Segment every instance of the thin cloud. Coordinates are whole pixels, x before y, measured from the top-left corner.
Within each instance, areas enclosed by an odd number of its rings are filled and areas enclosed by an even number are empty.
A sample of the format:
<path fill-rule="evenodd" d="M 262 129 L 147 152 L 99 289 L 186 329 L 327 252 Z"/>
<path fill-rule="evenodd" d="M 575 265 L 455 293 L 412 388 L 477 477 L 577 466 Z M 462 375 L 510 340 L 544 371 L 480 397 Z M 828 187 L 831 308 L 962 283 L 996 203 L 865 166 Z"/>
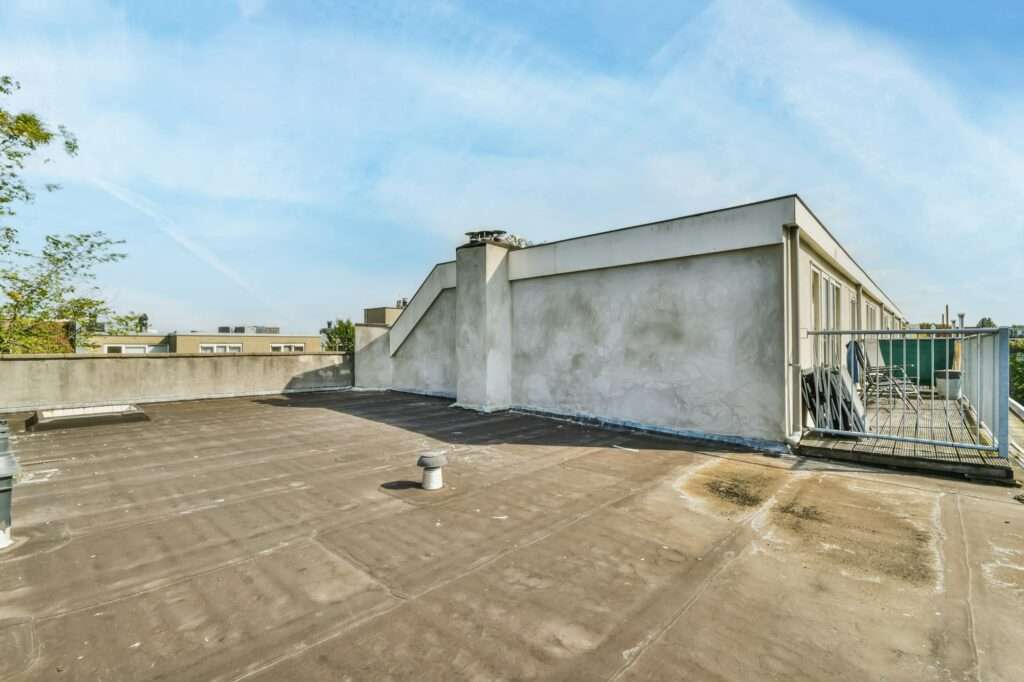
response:
<path fill-rule="evenodd" d="M 264 297 L 251 283 L 212 252 L 185 234 L 174 220 L 164 215 L 153 202 L 140 195 L 101 179 L 93 177 L 89 181 L 99 189 L 130 207 L 151 218 L 158 229 L 199 261 L 222 275 L 250 295 L 270 312 L 281 315 L 282 311 Z"/>
<path fill-rule="evenodd" d="M 195 226 L 218 223 L 242 203 L 253 212 L 266 205 L 287 238 L 255 255 L 259 269 L 301 278 L 312 254 L 330 254 L 340 274 L 333 281 L 348 315 L 358 310 L 352 291 L 414 289 L 431 262 L 394 261 L 371 282 L 362 256 L 389 249 L 388 225 L 402 226 L 442 252 L 474 225 L 498 225 L 540 241 L 798 191 L 912 318 L 931 319 L 940 304 L 1005 320 L 1024 318 L 1024 302 L 999 292 L 1024 288 L 1024 230 L 1016 185 L 1024 173 L 1024 150 L 1018 142 L 1024 99 L 1017 93 L 970 92 L 888 37 L 785 0 L 719 0 L 680 26 L 675 39 L 648 46 L 650 58 L 616 71 L 486 16 L 486 6 L 378 5 L 353 22 L 324 9 L 322 21 L 288 24 L 269 7 L 259 22 L 238 21 L 191 43 L 145 33 L 103 4 L 72 32 L 49 33 L 26 18 L 0 47 L 0 57 L 23 80 L 45 118 L 70 124 L 83 142 L 81 157 L 43 169 L 69 185 L 97 176 L 124 193 L 149 185 L 188 209 L 189 223 L 175 226 L 177 235 L 202 250 Z M 206 270 L 240 281 L 201 258 Z"/>

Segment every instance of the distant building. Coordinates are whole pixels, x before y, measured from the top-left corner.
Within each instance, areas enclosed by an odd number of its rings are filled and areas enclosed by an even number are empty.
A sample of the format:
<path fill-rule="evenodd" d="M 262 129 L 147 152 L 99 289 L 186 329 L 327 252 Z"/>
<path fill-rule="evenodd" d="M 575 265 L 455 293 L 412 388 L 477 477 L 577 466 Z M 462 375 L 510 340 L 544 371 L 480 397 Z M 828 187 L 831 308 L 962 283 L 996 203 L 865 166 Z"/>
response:
<path fill-rule="evenodd" d="M 227 325 L 223 326 L 218 326 L 218 333 L 223 334 L 280 334 L 280 327 L 274 326 L 248 325 Z"/>
<path fill-rule="evenodd" d="M 403 307 L 377 307 L 373 308 L 368 308 L 364 309 L 364 324 L 392 325 L 397 319 L 402 312 Z"/>
<path fill-rule="evenodd" d="M 89 338 L 89 346 L 79 352 L 109 354 L 187 353 L 244 353 L 321 352 L 321 337 L 317 335 L 287 335 L 270 332 L 250 332 L 248 327 L 234 327 L 244 332 L 203 332 L 195 331 L 187 333 L 172 332 L 167 334 L 95 335 Z M 269 329 L 266 327 L 256 327 L 253 329 Z"/>
<path fill-rule="evenodd" d="M 390 325 L 371 308 L 355 330 L 354 372 L 356 386 L 452 397 L 463 407 L 492 411 L 513 408 L 750 444 L 777 446 L 800 439 L 806 424 L 802 393 L 803 370 L 811 371 L 825 355 L 824 335 L 857 328 L 883 334 L 904 328 L 906 317 L 795 194 L 754 203 L 525 247 L 499 231 L 475 232 L 455 252 L 455 259 L 435 265 L 401 313 Z"/>

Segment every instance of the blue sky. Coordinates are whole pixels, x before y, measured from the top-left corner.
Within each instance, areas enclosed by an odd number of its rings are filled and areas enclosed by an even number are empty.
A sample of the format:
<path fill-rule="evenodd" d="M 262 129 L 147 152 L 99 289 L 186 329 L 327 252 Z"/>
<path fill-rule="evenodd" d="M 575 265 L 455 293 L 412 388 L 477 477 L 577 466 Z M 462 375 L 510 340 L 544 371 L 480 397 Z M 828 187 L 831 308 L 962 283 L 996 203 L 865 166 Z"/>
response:
<path fill-rule="evenodd" d="M 1024 322 L 1024 17 L 1022 3 L 745 1 L 655 2 L 352 2 L 257 0 L 184 2 L 8 0 L 0 5 L 0 69 L 23 82 L 15 104 L 73 128 L 81 140 L 80 156 L 31 168 L 34 181 L 58 180 L 65 188 L 20 211 L 18 224 L 29 243 L 47 232 L 101 229 L 127 241 L 128 260 L 102 269 L 99 283 L 116 308 L 148 312 L 159 329 L 206 329 L 221 323 L 276 323 L 294 332 L 315 332 L 324 320 L 411 295 L 434 262 L 450 259 L 463 231 L 496 226 L 542 241 L 798 192 L 913 320 L 935 320 L 946 302 L 973 321 L 986 314 L 1003 323 Z"/>

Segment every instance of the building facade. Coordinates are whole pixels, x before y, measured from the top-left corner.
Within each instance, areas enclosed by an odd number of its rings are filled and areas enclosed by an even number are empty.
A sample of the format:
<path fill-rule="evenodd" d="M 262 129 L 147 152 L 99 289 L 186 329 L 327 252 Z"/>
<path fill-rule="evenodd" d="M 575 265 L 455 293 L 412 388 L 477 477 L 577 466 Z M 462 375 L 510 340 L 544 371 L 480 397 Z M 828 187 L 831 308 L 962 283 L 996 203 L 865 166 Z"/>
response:
<path fill-rule="evenodd" d="M 300 335 L 225 333 L 173 333 L 168 334 L 100 335 L 90 337 L 89 346 L 82 352 L 111 354 L 182 353 L 267 353 L 290 352 L 321 352 L 321 337 Z"/>
<path fill-rule="evenodd" d="M 454 397 L 460 406 L 487 411 L 514 408 L 734 442 L 773 446 L 798 438 L 801 431 L 800 371 L 812 363 L 813 349 L 807 331 L 855 327 L 896 329 L 905 326 L 905 316 L 796 195 L 522 248 L 485 240 L 458 247 L 455 260 L 436 265 L 394 323 L 356 325 L 355 385 Z"/>

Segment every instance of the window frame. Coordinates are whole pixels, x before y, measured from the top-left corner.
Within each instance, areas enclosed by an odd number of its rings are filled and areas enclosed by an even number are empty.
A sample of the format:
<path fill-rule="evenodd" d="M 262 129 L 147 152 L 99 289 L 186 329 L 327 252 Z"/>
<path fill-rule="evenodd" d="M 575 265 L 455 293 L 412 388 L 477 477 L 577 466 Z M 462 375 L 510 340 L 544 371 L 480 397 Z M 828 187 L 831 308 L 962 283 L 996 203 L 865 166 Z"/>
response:
<path fill-rule="evenodd" d="M 879 321 L 880 307 L 869 301 L 866 304 L 867 326 L 866 328 L 870 330 L 879 330 L 880 320 Z"/>
<path fill-rule="evenodd" d="M 272 353 L 305 353 L 305 343 L 280 343 L 278 344 L 271 344 L 270 347 Z"/>
<path fill-rule="evenodd" d="M 243 344 L 239 343 L 201 343 L 199 346 L 199 353 L 204 354 L 237 354 L 243 352 Z"/>
<path fill-rule="evenodd" d="M 116 354 L 120 355 L 137 354 L 145 354 L 149 352 L 147 344 L 134 344 L 120 343 L 118 344 L 104 344 L 103 349 L 105 354 Z M 114 348 L 119 350 L 110 350 Z"/>
<path fill-rule="evenodd" d="M 811 264 L 811 330 L 816 331 L 838 330 L 842 329 L 842 294 L 844 286 L 841 280 L 827 273 L 817 265 Z"/>

